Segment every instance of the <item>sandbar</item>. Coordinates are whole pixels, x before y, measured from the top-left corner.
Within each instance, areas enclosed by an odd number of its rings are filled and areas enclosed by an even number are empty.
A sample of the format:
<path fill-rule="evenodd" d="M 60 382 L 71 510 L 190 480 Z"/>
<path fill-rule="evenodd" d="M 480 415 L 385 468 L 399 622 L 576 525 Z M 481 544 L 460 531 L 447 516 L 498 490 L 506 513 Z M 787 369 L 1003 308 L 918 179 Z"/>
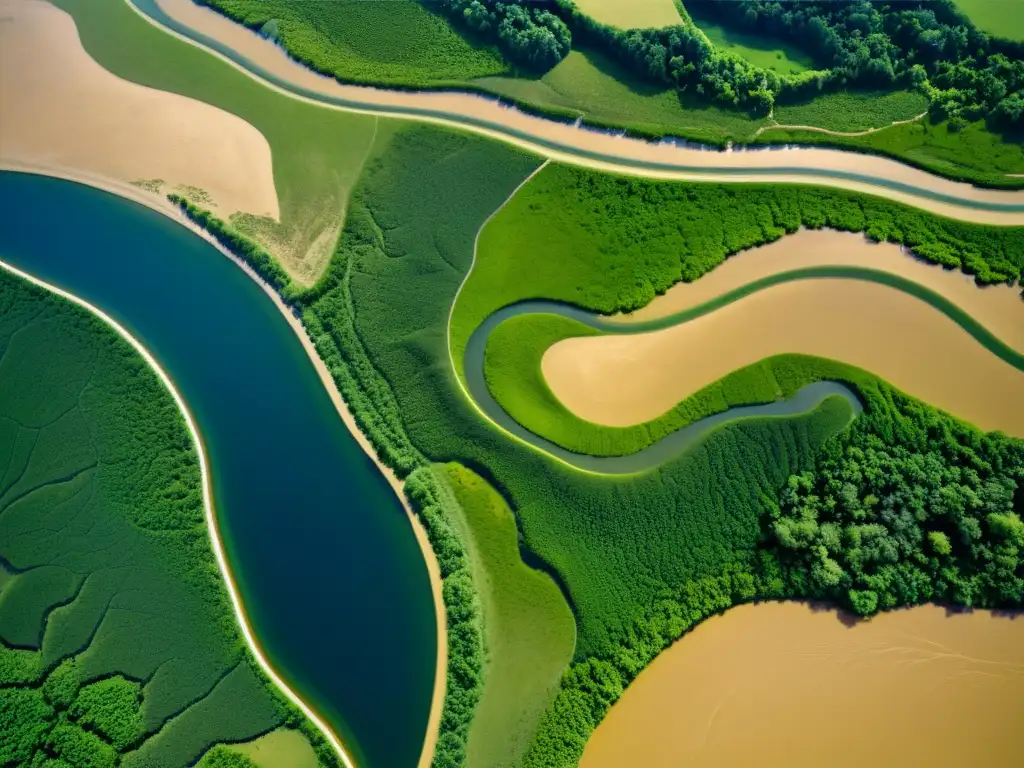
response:
<path fill-rule="evenodd" d="M 220 109 L 183 96 L 151 89 L 120 79 L 99 66 L 84 50 L 72 16 L 40 0 L 0 0 L 0 149 L 0 160 L 8 165 L 23 164 L 103 177 L 115 182 L 149 182 L 149 191 L 154 197 L 186 186 L 203 192 L 197 201 L 225 216 L 241 211 L 277 219 L 279 214 L 270 147 L 263 135 L 249 123 Z"/>
<path fill-rule="evenodd" d="M 825 278 L 795 281 L 767 288 L 688 322 L 649 333 L 570 338 L 553 344 L 542 357 L 542 372 L 554 395 L 571 411 L 585 420 L 612 426 L 629 426 L 656 418 L 696 391 L 737 369 L 777 354 L 798 353 L 839 360 L 870 371 L 911 395 L 987 430 L 998 430 L 1024 438 L 1024 373 L 990 352 L 945 314 L 907 293 L 877 283 L 853 279 Z"/>
<path fill-rule="evenodd" d="M 1024 615 L 998 615 L 988 611 L 949 614 L 941 607 L 925 606 L 879 615 L 867 622 L 843 623 L 836 613 L 797 603 L 767 603 L 739 606 L 706 621 L 659 656 L 632 683 L 593 734 L 584 751 L 580 768 L 609 768 L 632 765 L 648 768 L 724 768 L 733 766 L 862 768 L 1003 766 L 1019 764 L 1020 718 L 1024 708 Z"/>
<path fill-rule="evenodd" d="M 733 182 L 800 183 L 843 188 L 878 195 L 936 213 L 968 221 L 1006 225 L 1024 223 L 1024 212 L 978 208 L 971 204 L 1024 205 L 1024 191 L 983 189 L 939 177 L 882 156 L 820 148 L 787 146 L 719 152 L 673 142 L 651 142 L 530 115 L 482 95 L 447 91 L 403 91 L 344 84 L 316 73 L 289 57 L 282 48 L 211 10 L 187 0 L 156 0 L 158 6 L 174 21 L 228 47 L 289 87 L 302 88 L 317 98 L 295 95 L 233 62 L 236 67 L 275 90 L 319 104 L 323 98 L 349 101 L 349 105 L 335 107 L 365 113 L 411 117 L 420 121 L 446 124 L 479 133 L 567 164 L 649 178 Z M 957 202 L 936 200 L 923 192 L 956 198 Z M 872 183 L 865 179 L 878 179 L 897 185 L 902 189 Z M 643 165 L 652 163 L 668 166 L 659 169 Z M 193 40 L 173 32 L 178 37 L 198 46 Z"/>

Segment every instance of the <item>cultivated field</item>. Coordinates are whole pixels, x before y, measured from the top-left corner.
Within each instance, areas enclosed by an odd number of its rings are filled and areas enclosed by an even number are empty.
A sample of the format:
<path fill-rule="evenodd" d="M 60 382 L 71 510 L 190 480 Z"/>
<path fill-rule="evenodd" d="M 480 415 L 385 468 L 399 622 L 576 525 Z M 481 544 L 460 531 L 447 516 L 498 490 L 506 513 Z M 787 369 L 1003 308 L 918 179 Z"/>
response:
<path fill-rule="evenodd" d="M 660 28 L 680 24 L 682 20 L 674 0 L 579 0 L 577 6 L 584 13 L 598 21 L 622 29 L 645 28 Z"/>

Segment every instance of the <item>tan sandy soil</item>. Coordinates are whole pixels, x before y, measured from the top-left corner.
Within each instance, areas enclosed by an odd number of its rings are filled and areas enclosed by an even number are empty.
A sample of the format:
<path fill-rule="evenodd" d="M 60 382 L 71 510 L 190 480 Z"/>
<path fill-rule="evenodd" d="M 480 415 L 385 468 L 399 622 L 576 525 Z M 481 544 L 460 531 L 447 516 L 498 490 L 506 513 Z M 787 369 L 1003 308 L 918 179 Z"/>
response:
<path fill-rule="evenodd" d="M 323 95 L 353 100 L 363 105 L 357 111 L 376 113 L 377 107 L 423 108 L 445 113 L 446 117 L 415 119 L 454 125 L 529 149 L 547 157 L 570 164 L 650 178 L 808 183 L 868 192 L 913 205 L 940 214 L 971 221 L 998 224 L 1024 223 L 1024 213 L 987 211 L 884 188 L 864 182 L 813 176 L 804 171 L 825 169 L 890 180 L 968 201 L 1024 204 L 1024 191 L 982 190 L 963 183 L 943 179 L 883 157 L 818 148 L 797 147 L 721 152 L 621 137 L 532 116 L 477 95 L 460 93 L 395 91 L 342 84 L 319 75 L 290 59 L 279 47 L 209 9 L 195 5 L 191 0 L 156 0 L 169 17 L 226 44 L 283 81 Z M 660 171 L 631 168 L 628 161 L 645 161 L 672 164 L 678 168 Z M 466 125 L 462 121 L 466 117 L 488 120 L 504 127 L 501 131 Z M 580 155 L 581 151 L 602 153 L 622 159 L 613 162 L 592 160 Z M 564 151 L 541 148 L 533 139 L 555 141 L 568 148 Z M 729 169 L 727 175 L 709 175 L 708 169 Z M 774 171 L 765 175 L 750 174 L 754 169 Z M 524 133 L 527 138 L 513 137 L 506 130 Z"/>
<path fill-rule="evenodd" d="M 542 357 L 542 372 L 557 398 L 579 417 L 602 424 L 624 426 L 652 420 L 701 388 L 746 365 L 779 353 L 800 353 L 836 359 L 871 371 L 908 393 L 987 430 L 1000 429 L 1009 434 L 1024 437 L 1024 374 L 993 355 L 944 314 L 903 292 L 871 282 L 843 279 L 816 279 L 783 284 L 760 291 L 700 318 L 663 330 L 630 336 L 610 335 L 569 339 L 554 344 Z"/>
<path fill-rule="evenodd" d="M 626 691 L 593 734 L 584 752 L 580 768 L 649 768 L 761 766 L 765 768 L 903 768 L 910 765 L 955 768 L 1019 765 L 1020 720 L 1024 707 L 1024 616 L 997 616 L 987 611 L 950 615 L 941 607 L 927 606 L 881 615 L 849 628 L 831 611 L 817 611 L 797 602 L 743 605 L 710 619 L 659 656 Z"/>
<path fill-rule="evenodd" d="M 682 20 L 672 0 L 578 0 L 577 7 L 584 13 L 598 21 L 622 29 L 659 28 L 680 24 Z"/>
<path fill-rule="evenodd" d="M 180 184 L 205 190 L 224 216 L 240 210 L 277 219 L 279 212 L 269 144 L 253 126 L 233 115 L 192 99 L 139 86 L 117 78 L 95 63 L 83 49 L 71 16 L 38 0 L 0 0 L 0 161 L 8 164 L 21 163 L 107 178 L 115 182 L 163 180 L 150 194 L 171 192 Z"/>
<path fill-rule="evenodd" d="M 849 266 L 866 268 L 899 276 L 926 287 L 957 305 L 1004 342 L 1024 353 L 1024 304 L 1019 286 L 998 285 L 979 287 L 971 276 L 914 258 L 895 244 L 870 242 L 861 235 L 830 230 L 803 230 L 770 244 L 742 251 L 693 283 L 679 283 L 637 312 L 612 317 L 626 323 L 662 318 L 700 305 L 745 285 L 776 274 L 819 266 Z"/>

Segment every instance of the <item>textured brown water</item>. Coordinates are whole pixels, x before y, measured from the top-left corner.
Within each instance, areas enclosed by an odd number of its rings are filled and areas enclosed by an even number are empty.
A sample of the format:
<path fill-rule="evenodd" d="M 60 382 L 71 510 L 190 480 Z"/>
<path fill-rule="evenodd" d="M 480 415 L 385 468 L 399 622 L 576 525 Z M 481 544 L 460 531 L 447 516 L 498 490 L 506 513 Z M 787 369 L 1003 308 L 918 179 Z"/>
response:
<path fill-rule="evenodd" d="M 983 611 L 949 616 L 944 609 L 928 606 L 878 616 L 868 622 L 847 626 L 832 612 L 816 612 L 802 603 L 772 603 L 742 606 L 707 621 L 661 655 L 635 681 L 597 729 L 585 749 L 580 768 L 678 768 L 720 768 L 737 766 L 905 768 L 909 766 L 1002 768 L 1021 765 L 1021 725 L 1024 721 L 1024 616 L 1004 617 Z"/>

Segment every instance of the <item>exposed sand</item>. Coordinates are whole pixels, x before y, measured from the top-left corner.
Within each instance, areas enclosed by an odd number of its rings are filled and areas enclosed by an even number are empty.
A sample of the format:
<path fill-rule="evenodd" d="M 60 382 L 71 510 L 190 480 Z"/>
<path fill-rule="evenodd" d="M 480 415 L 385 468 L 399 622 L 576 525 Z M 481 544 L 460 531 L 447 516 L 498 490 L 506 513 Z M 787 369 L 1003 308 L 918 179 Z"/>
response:
<path fill-rule="evenodd" d="M 640 310 L 611 318 L 627 323 L 661 318 L 702 304 L 752 282 L 780 273 L 819 266 L 845 266 L 862 267 L 895 275 L 917 283 L 946 298 L 967 312 L 1001 340 L 1024 353 L 1024 303 L 1019 286 L 998 285 L 979 287 L 972 277 L 958 270 L 949 270 L 914 257 L 895 245 L 888 243 L 873 243 L 861 235 L 824 229 L 814 230 L 803 229 L 773 243 L 739 252 L 693 283 L 679 283 Z"/>
<path fill-rule="evenodd" d="M 682 20 L 673 0 L 578 0 L 577 5 L 580 10 L 597 21 L 623 29 L 658 28 L 681 24 Z"/>
<path fill-rule="evenodd" d="M 1011 766 L 1020 764 L 1020 726 L 1024 703 L 1024 616 L 996 616 L 986 611 L 949 615 L 942 608 L 927 606 L 881 615 L 848 628 L 831 612 L 816 612 L 801 603 L 743 605 L 709 620 L 660 655 L 625 692 L 593 734 L 584 752 L 580 768 L 678 768 L 723 768 L 736 766 L 864 768 Z"/>
<path fill-rule="evenodd" d="M 0 161 L 50 167 L 67 172 L 98 176 L 116 182 L 162 180 L 154 188 L 165 194 L 184 184 L 207 192 L 222 215 L 243 211 L 276 219 L 279 215 L 269 144 L 259 131 L 238 117 L 201 102 L 123 81 L 102 68 L 84 51 L 71 16 L 49 4 L 35 0 L 0 0 Z"/>
<path fill-rule="evenodd" d="M 988 351 L 947 316 L 908 294 L 876 283 L 846 279 L 812 279 L 773 286 L 689 322 L 658 331 L 629 336 L 609 335 L 568 339 L 554 344 L 542 357 L 542 371 L 555 396 L 579 417 L 602 424 L 624 426 L 652 420 L 701 388 L 746 365 L 779 353 L 800 353 L 836 359 L 871 371 L 908 393 L 987 430 L 997 429 L 1024 438 L 1024 374 Z"/>
<path fill-rule="evenodd" d="M 223 43 L 284 82 L 324 96 L 350 100 L 350 110 L 381 114 L 380 107 L 430 110 L 430 115 L 404 115 L 422 121 L 453 125 L 537 152 L 541 155 L 570 164 L 638 176 L 673 179 L 810 183 L 872 193 L 955 218 L 985 223 L 1002 224 L 1024 223 L 1024 212 L 986 211 L 955 203 L 940 202 L 908 192 L 889 189 L 866 182 L 812 175 L 822 169 L 888 180 L 967 201 L 1024 205 L 1024 191 L 986 190 L 944 179 L 880 156 L 816 148 L 798 147 L 722 152 L 626 138 L 533 116 L 499 105 L 495 100 L 466 93 L 394 91 L 343 84 L 315 73 L 291 59 L 280 47 L 205 7 L 196 6 L 191 0 L 156 0 L 167 15 L 190 28 Z M 636 162 L 654 162 L 672 165 L 678 169 L 656 170 L 637 167 Z M 494 128 L 468 124 L 466 118 L 492 122 Z M 609 160 L 594 160 L 580 153 L 599 153 L 613 157 Z M 554 142 L 559 148 L 543 147 L 537 141 Z M 755 168 L 773 172 L 763 175 L 750 174 Z M 726 169 L 728 174 L 710 174 L 710 169 Z M 263 81 L 268 87 L 287 92 Z"/>

